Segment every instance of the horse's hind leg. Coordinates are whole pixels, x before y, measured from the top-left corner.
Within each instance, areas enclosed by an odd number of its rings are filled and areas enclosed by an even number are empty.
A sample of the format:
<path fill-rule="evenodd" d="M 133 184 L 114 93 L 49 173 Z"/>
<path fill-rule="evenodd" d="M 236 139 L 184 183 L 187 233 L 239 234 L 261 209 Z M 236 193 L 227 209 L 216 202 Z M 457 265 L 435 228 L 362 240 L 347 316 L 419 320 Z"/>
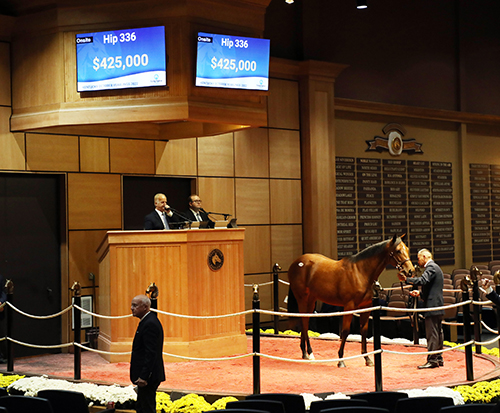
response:
<path fill-rule="evenodd" d="M 346 340 L 350 332 L 350 327 L 353 315 L 344 315 L 343 318 L 343 322 L 341 334 L 341 344 L 338 353 L 339 358 L 343 358 Z M 338 367 L 346 367 L 346 366 L 343 360 L 338 361 Z"/>
<path fill-rule="evenodd" d="M 311 346 L 309 337 L 308 333 L 309 327 L 309 317 L 302 317 L 301 343 L 300 345 L 302 352 L 302 358 L 304 359 L 313 360 L 314 358 L 313 351 Z M 308 296 L 309 297 L 303 297 L 302 301 L 298 300 L 299 306 L 299 311 L 302 313 L 312 313 L 314 309 L 315 305 L 315 301 L 312 297 Z"/>
<path fill-rule="evenodd" d="M 370 314 L 369 312 L 365 312 L 360 315 L 360 319 L 361 341 L 361 350 L 362 354 L 366 354 L 367 352 L 367 333 L 369 322 L 368 324 Z M 369 356 L 364 356 L 366 366 L 372 367 L 374 365 L 372 361 Z"/>
<path fill-rule="evenodd" d="M 308 360 L 314 360 L 314 357 L 308 333 L 309 323 L 309 317 L 302 317 L 302 321 L 301 340 L 300 346 L 302 351 L 302 358 Z"/>

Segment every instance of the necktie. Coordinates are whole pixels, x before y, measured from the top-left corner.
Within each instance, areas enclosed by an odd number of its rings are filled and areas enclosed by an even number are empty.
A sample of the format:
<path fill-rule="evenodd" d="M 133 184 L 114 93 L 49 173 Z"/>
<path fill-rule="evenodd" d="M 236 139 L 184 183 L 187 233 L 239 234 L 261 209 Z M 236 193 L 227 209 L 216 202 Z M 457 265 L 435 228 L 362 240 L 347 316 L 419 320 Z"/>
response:
<path fill-rule="evenodd" d="M 162 218 L 165 228 L 165 229 L 169 229 L 169 226 L 167 218 L 166 219 L 166 214 L 164 213 L 162 214 Z"/>
<path fill-rule="evenodd" d="M 195 214 L 197 215 L 197 219 L 200 223 L 202 221 L 200 213 Z"/>

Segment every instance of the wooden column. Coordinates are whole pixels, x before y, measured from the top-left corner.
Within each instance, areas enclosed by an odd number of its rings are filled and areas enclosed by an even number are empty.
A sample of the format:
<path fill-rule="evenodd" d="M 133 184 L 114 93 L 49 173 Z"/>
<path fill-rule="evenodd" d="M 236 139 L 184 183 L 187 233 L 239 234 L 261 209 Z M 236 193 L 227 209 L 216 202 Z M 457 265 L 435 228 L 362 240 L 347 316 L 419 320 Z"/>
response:
<path fill-rule="evenodd" d="M 302 173 L 303 179 L 302 191 L 303 207 L 303 228 L 304 252 L 321 253 L 329 257 L 336 258 L 337 253 L 335 177 L 335 130 L 334 107 L 334 83 L 336 78 L 346 66 L 337 64 L 313 61 L 300 62 L 300 90 Z"/>

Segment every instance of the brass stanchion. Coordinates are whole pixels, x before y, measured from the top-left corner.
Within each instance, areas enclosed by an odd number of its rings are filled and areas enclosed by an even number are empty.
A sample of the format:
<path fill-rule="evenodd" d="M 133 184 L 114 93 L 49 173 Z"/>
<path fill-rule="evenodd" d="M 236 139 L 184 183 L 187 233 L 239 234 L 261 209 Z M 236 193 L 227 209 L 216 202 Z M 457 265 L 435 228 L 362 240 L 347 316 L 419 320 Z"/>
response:
<path fill-rule="evenodd" d="M 7 371 L 11 374 L 14 370 L 14 348 L 13 343 L 9 340 L 7 340 L 7 346 L 6 344 L 7 354 Z M 7 318 L 6 335 L 8 337 L 13 337 L 13 316 L 14 310 L 10 306 L 6 305 L 6 320 Z M 13 304 L 14 296 L 14 284 L 12 280 L 7 280 L 5 286 L 7 297 L 7 301 Z"/>
<path fill-rule="evenodd" d="M 273 296 L 274 312 L 280 312 L 279 299 L 279 276 L 278 272 L 283 268 L 276 262 L 273 267 Z M 274 314 L 274 334 L 279 336 L 279 316 Z"/>
<path fill-rule="evenodd" d="M 253 311 L 253 353 L 260 353 L 260 313 L 257 311 Z M 254 354 L 253 359 L 253 394 L 260 394 L 260 356 Z M 261 309 L 260 308 L 259 288 L 257 284 L 253 284 L 253 295 L 252 308 L 255 310 Z"/>
<path fill-rule="evenodd" d="M 81 380 L 81 349 L 77 344 L 81 344 L 81 312 L 79 308 L 73 307 L 74 321 L 74 347 L 74 380 Z M 78 282 L 74 282 L 73 286 L 70 288 L 73 292 L 73 304 L 76 306 L 81 307 L 81 287 Z"/>

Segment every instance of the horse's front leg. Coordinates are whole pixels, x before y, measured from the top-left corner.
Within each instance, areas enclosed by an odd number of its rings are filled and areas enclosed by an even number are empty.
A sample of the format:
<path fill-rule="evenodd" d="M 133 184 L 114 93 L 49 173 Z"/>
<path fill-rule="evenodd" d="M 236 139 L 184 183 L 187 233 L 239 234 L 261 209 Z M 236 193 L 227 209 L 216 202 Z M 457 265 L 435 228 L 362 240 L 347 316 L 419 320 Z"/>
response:
<path fill-rule="evenodd" d="M 300 346 L 302 351 L 302 358 L 308 360 L 314 360 L 313 350 L 312 349 L 308 333 L 309 323 L 309 317 L 302 317 L 302 321 L 301 340 Z"/>
<path fill-rule="evenodd" d="M 367 352 L 367 334 L 369 322 L 368 323 L 370 314 L 369 312 L 365 312 L 360 315 L 361 344 L 361 350 L 362 354 L 366 354 Z M 364 356 L 366 366 L 372 367 L 374 365 L 372 361 L 369 356 Z"/>
<path fill-rule="evenodd" d="M 338 353 L 339 358 L 343 358 L 344 353 L 344 349 L 347 338 L 350 332 L 350 327 L 353 315 L 344 315 L 343 318 L 343 322 L 341 334 L 341 344 Z M 346 367 L 346 366 L 343 360 L 338 361 L 338 367 Z"/>

